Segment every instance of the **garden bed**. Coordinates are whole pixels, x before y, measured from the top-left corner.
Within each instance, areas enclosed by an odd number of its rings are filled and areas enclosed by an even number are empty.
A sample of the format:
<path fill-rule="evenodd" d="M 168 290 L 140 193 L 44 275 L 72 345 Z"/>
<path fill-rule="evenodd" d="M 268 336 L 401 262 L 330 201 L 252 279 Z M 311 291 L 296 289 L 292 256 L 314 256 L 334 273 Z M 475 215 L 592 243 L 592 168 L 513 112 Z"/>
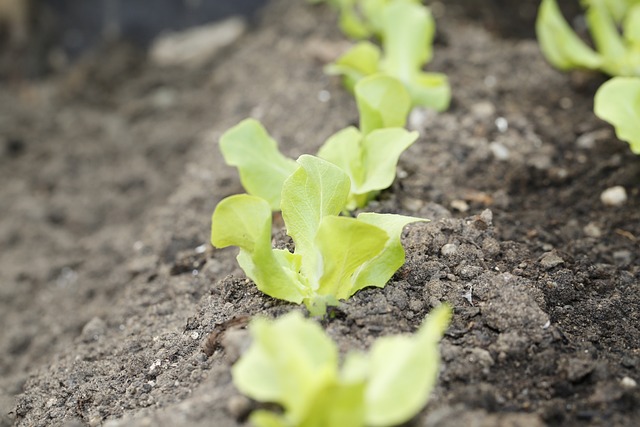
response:
<path fill-rule="evenodd" d="M 315 152 L 328 135 L 358 120 L 354 101 L 335 80 L 324 75 L 321 66 L 345 49 L 345 40 L 336 30 L 334 13 L 324 7 L 274 0 L 264 11 L 261 24 L 203 69 L 158 69 L 128 49 L 116 48 L 106 57 L 77 65 L 71 73 L 44 83 L 0 88 L 3 136 L 0 244 L 3 252 L 0 347 L 0 425 L 241 426 L 253 405 L 231 385 L 230 368 L 246 341 L 246 332 L 225 322 L 235 317 L 282 314 L 298 308 L 260 294 L 237 267 L 234 250 L 213 250 L 208 243 L 211 211 L 222 198 L 242 191 L 236 172 L 223 164 L 216 140 L 227 129 L 249 115 L 261 120 L 289 157 Z M 415 112 L 409 122 L 422 136 L 401 159 L 397 181 L 368 210 L 431 218 L 431 223 L 409 225 L 403 240 L 408 259 L 385 289 L 363 289 L 322 323 L 342 351 L 367 348 L 379 335 L 413 332 L 432 307 L 448 300 L 455 314 L 441 346 L 444 361 L 438 384 L 428 405 L 410 425 L 431 426 L 486 425 L 583 425 L 632 426 L 638 424 L 640 347 L 640 160 L 592 112 L 592 99 L 600 77 L 560 74 L 545 62 L 534 39 L 503 39 L 467 19 L 463 11 L 437 6 L 438 42 L 430 69 L 447 73 L 453 88 L 453 104 L 446 113 Z M 618 205 L 603 204 L 600 194 L 615 185 L 626 188 L 627 201 Z"/>

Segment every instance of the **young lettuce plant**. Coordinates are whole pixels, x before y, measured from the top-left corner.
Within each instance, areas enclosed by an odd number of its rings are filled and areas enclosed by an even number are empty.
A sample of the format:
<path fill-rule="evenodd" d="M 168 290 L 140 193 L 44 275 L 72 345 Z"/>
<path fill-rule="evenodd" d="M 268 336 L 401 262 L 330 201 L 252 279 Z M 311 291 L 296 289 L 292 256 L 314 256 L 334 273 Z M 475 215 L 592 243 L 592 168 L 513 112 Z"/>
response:
<path fill-rule="evenodd" d="M 384 287 L 395 271 L 404 264 L 405 253 L 400 240 L 403 227 L 410 223 L 424 220 L 405 216 L 386 214 L 362 213 L 356 218 L 338 216 L 346 203 L 350 189 L 349 178 L 343 170 L 327 161 L 304 154 L 298 160 L 299 167 L 283 184 L 281 206 L 287 232 L 295 244 L 295 252 L 271 247 L 271 208 L 264 199 L 246 194 L 231 196 L 222 200 L 213 212 L 211 242 L 216 247 L 238 246 L 240 250 L 237 260 L 246 275 L 253 280 L 261 291 L 272 297 L 296 303 L 304 303 L 312 315 L 323 315 L 327 305 L 337 305 L 340 300 L 348 298 L 360 289 L 371 286 Z"/>
<path fill-rule="evenodd" d="M 420 106 L 442 111 L 448 108 L 451 97 L 451 90 L 445 74 L 422 71 L 422 67 L 431 60 L 433 53 L 432 47 L 435 30 L 435 22 L 428 8 L 410 0 L 397 0 L 386 2 L 379 2 L 379 10 L 375 15 L 375 21 L 381 27 L 382 49 L 370 42 L 364 41 L 357 44 L 325 69 L 328 74 L 342 75 L 344 84 L 348 90 L 352 91 L 356 83 L 363 77 L 378 73 L 385 73 L 396 78 L 402 82 L 410 93 L 413 106 Z"/>
<path fill-rule="evenodd" d="M 299 312 L 292 312 L 274 321 L 257 318 L 250 327 L 254 342 L 232 369 L 233 381 L 238 390 L 255 400 L 280 404 L 284 410 L 282 414 L 264 410 L 253 411 L 249 420 L 255 427 L 381 427 L 401 424 L 409 420 L 425 405 L 437 380 L 440 362 L 438 344 L 450 321 L 451 309 L 446 305 L 441 305 L 432 311 L 414 336 L 391 336 L 379 338 L 367 353 L 348 353 L 340 370 L 338 364 L 339 354 L 336 346 L 317 323 L 303 318 Z"/>
<path fill-rule="evenodd" d="M 636 154 L 640 155 L 640 77 L 614 77 L 599 88 L 595 96 L 594 105 L 595 114 L 600 118 L 608 122 L 614 126 L 618 138 L 629 143 L 632 151 Z"/>
<path fill-rule="evenodd" d="M 418 133 L 403 129 L 411 104 L 409 95 L 401 83 L 392 77 L 384 75 L 375 75 L 362 80 L 355 88 L 357 105 L 360 115 L 360 129 L 349 127 L 331 136 L 320 150 L 318 156 L 340 166 L 348 175 L 351 180 L 350 194 L 342 210 L 351 210 L 364 206 L 382 190 L 388 188 L 395 178 L 397 163 L 401 154 L 418 139 Z M 257 120 L 246 119 L 223 134 L 220 140 L 220 148 L 227 163 L 238 168 L 242 184 L 248 193 L 266 199 L 273 211 L 280 210 L 280 197 L 284 181 L 298 167 L 294 161 L 283 156 L 278 150 L 277 144 Z"/>
<path fill-rule="evenodd" d="M 543 0 L 540 7 L 536 24 L 536 31 L 542 52 L 551 64 L 561 70 L 581 68 L 601 71 L 612 76 L 640 76 L 640 0 L 582 0 L 586 8 L 586 21 L 596 49 L 592 49 L 574 32 L 563 16 L 555 0 Z M 620 25 L 622 29 L 622 35 L 618 29 Z"/>
<path fill-rule="evenodd" d="M 385 7 L 391 2 L 397 0 L 310 0 L 310 3 L 320 3 L 324 1 L 329 4 L 335 9 L 339 11 L 339 26 L 341 30 L 346 36 L 356 40 L 365 39 L 375 36 L 381 38 L 382 34 L 382 13 Z M 406 0 L 417 4 L 421 4 L 420 0 Z"/>

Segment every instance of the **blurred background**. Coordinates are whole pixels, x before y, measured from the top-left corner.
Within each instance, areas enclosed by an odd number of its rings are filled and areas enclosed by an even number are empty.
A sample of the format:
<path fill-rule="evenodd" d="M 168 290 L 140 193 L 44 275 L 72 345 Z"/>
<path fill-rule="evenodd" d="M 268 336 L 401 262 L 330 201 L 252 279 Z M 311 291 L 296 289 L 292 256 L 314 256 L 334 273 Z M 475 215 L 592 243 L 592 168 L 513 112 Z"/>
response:
<path fill-rule="evenodd" d="M 146 48 L 157 35 L 164 32 L 181 30 L 238 15 L 251 19 L 266 0 L 0 0 L 0 75 L 20 75 L 30 77 L 40 76 L 54 69 L 62 67 L 91 48 L 106 42 L 125 40 L 141 48 Z"/>

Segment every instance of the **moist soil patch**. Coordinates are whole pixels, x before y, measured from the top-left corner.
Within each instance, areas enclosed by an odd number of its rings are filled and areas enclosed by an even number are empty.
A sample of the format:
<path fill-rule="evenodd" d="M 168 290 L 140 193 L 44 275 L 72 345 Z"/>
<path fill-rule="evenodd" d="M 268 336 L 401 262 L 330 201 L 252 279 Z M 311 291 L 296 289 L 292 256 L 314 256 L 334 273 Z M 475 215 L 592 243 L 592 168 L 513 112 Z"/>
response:
<path fill-rule="evenodd" d="M 118 46 L 76 66 L 70 73 L 43 82 L 0 87 L 1 136 L 0 241 L 2 253 L 0 315 L 0 426 L 241 426 L 256 404 L 238 394 L 231 382 L 230 367 L 247 346 L 246 320 L 256 315 L 276 316 L 300 308 L 262 295 L 235 264 L 235 250 L 213 250 L 208 243 L 210 213 L 222 198 L 242 191 L 236 172 L 223 164 L 216 142 L 223 131 L 250 115 L 261 120 L 289 157 L 315 152 L 330 134 L 358 121 L 355 103 L 338 82 L 322 74 L 322 65 L 346 48 L 330 10 L 299 2 L 272 1 L 263 12 L 260 24 L 206 67 L 188 70 L 156 68 L 133 50 Z M 455 308 L 452 323 L 441 344 L 443 363 L 438 384 L 426 408 L 407 425 L 424 426 L 634 426 L 640 424 L 640 334 L 639 203 L 640 161 L 592 111 L 592 98 L 600 77 L 559 74 L 546 64 L 534 40 L 503 39 L 467 19 L 465 13 L 440 5 L 437 9 L 439 35 L 435 58 L 428 68 L 448 74 L 454 91 L 453 105 L 445 114 L 415 110 L 409 124 L 423 135 L 401 159 L 397 181 L 368 210 L 418 216 L 433 220 L 408 227 L 403 238 L 408 260 L 384 289 L 364 289 L 320 322 L 343 351 L 367 348 L 378 336 L 413 332 L 433 307 L 446 300 Z M 614 185 L 626 188 L 627 201 L 615 207 L 603 204 L 600 193 Z M 285 244 L 283 229 L 274 229 L 275 244 Z"/>

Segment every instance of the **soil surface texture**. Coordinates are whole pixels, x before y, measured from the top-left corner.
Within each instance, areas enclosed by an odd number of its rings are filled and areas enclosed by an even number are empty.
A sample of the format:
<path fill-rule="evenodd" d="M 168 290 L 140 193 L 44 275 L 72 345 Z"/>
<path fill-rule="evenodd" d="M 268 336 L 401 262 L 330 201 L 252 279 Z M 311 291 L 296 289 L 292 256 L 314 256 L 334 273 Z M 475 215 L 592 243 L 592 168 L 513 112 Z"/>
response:
<path fill-rule="evenodd" d="M 234 249 L 214 250 L 209 243 L 210 216 L 220 199 L 243 191 L 235 170 L 225 165 L 216 143 L 222 132 L 248 116 L 261 120 L 289 157 L 315 152 L 329 135 L 358 121 L 354 100 L 336 80 L 323 74 L 322 67 L 350 45 L 337 30 L 335 12 L 300 1 L 273 0 L 248 33 L 201 68 L 158 68 L 133 49 L 117 45 L 92 55 L 62 75 L 39 82 L 0 84 L 0 426 L 241 426 L 256 404 L 241 396 L 232 386 L 230 368 L 247 345 L 246 319 L 258 315 L 275 316 L 302 308 L 262 295 L 237 266 Z M 455 98 L 448 112 L 413 111 L 409 125 L 423 135 L 401 158 L 396 183 L 366 210 L 417 216 L 433 220 L 408 226 L 403 237 L 407 261 L 384 289 L 364 289 L 334 311 L 335 316 L 321 323 L 343 351 L 367 348 L 378 336 L 414 332 L 431 309 L 445 300 L 454 307 L 453 320 L 441 344 L 443 363 L 438 384 L 427 406 L 408 426 L 640 426 L 640 161 L 592 111 L 592 99 L 601 77 L 558 73 L 545 62 L 534 39 L 507 39 L 469 19 L 464 6 L 433 5 L 439 29 L 434 60 L 426 68 L 448 74 Z M 601 197 L 605 190 L 619 186 L 626 198 Z M 282 244 L 284 230 L 274 229 L 275 243 Z"/>

